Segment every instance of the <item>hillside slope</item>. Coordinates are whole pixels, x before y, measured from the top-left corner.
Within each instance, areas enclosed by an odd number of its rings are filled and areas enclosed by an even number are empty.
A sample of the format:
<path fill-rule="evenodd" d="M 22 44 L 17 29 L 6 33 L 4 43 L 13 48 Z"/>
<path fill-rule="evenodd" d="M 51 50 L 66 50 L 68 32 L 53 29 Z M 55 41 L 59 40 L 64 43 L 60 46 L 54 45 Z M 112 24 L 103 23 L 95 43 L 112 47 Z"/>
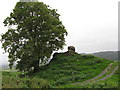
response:
<path fill-rule="evenodd" d="M 6 70 L 2 71 L 2 87 L 5 88 L 115 88 L 113 87 L 117 88 L 118 86 L 118 71 L 115 73 L 114 69 L 119 66 L 117 66 L 117 62 L 101 58 L 90 55 L 82 55 L 78 54 L 70 55 L 66 53 L 56 53 L 58 54 L 54 54 L 54 57 L 48 65 L 41 67 L 40 71 L 37 73 L 33 74 L 32 72 L 28 74 L 32 74 L 31 75 L 30 77 L 25 74 L 21 74 L 21 72 L 14 71 L 16 72 Z"/>
<path fill-rule="evenodd" d="M 112 60 L 118 60 L 119 51 L 106 51 L 104 52 L 100 52 L 94 53 L 92 54 L 98 57 L 104 58 Z"/>
<path fill-rule="evenodd" d="M 79 54 L 69 55 L 65 53 L 55 53 L 53 57 L 53 58 L 49 64 L 43 67 L 42 66 L 40 71 L 41 72 L 39 72 L 33 75 L 36 77 L 43 78 L 48 80 L 51 81 L 52 85 L 55 86 L 66 84 L 77 82 L 82 82 L 86 80 L 88 80 L 98 75 L 111 63 L 112 63 L 114 62 L 106 59 L 105 59 L 97 57 L 90 55 L 81 55 Z"/>

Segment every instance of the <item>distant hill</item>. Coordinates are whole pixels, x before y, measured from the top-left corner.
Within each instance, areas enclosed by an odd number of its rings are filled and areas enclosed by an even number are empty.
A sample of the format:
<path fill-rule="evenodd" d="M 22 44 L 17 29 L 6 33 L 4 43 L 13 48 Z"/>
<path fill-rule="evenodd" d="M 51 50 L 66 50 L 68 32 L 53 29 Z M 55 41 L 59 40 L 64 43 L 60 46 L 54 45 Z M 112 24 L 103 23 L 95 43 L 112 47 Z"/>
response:
<path fill-rule="evenodd" d="M 120 51 L 104 51 L 106 52 L 101 52 L 93 53 L 92 55 L 99 57 L 108 59 L 113 60 L 118 60 L 118 52 L 120 52 Z"/>
<path fill-rule="evenodd" d="M 2 64 L 2 70 L 10 68 L 9 67 L 9 65 L 7 64 Z"/>

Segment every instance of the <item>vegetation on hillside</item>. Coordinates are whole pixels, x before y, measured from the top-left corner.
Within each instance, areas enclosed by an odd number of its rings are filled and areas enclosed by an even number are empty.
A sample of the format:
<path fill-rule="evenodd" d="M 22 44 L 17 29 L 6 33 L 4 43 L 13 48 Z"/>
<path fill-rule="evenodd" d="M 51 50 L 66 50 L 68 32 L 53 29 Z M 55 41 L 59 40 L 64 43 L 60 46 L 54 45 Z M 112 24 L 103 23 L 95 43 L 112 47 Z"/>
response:
<path fill-rule="evenodd" d="M 58 88 L 118 88 L 118 79 L 120 80 L 120 78 L 118 78 L 118 77 L 118 73 L 115 73 L 115 74 L 105 80 L 100 81 L 87 84 L 83 85 L 75 84 L 67 84 L 59 86 L 56 87 Z"/>
<path fill-rule="evenodd" d="M 41 68 L 40 72 L 39 72 L 35 74 L 34 73 L 34 77 L 38 77 L 46 79 L 51 81 L 53 85 L 57 86 L 60 85 L 72 83 L 77 82 L 81 82 L 92 78 L 100 74 L 109 64 L 113 62 L 114 61 L 112 61 L 105 59 L 104 59 L 90 55 L 83 55 L 75 54 L 71 56 L 70 54 L 70 56 L 66 54 L 62 53 L 56 54 L 58 53 L 54 54 L 54 57 L 49 64 Z"/>
<path fill-rule="evenodd" d="M 45 66 L 42 66 L 39 72 L 35 73 L 30 72 L 26 74 L 22 75 L 21 72 L 3 72 L 3 88 L 40 88 L 107 88 L 112 88 L 117 87 L 118 72 L 107 79 L 105 80 L 94 83 L 84 84 L 86 85 L 73 84 L 71 83 L 82 82 L 88 80 L 95 77 L 101 73 L 104 69 L 112 63 L 113 63 L 113 66 L 110 67 L 112 68 L 116 66 L 117 66 L 117 62 L 97 57 L 90 55 L 83 55 L 77 54 L 69 55 L 65 53 L 58 53 L 54 54 L 53 58 L 49 64 Z M 109 72 L 105 74 L 109 74 Z M 13 81 L 12 83 L 9 81 Z M 29 75 L 31 76 L 28 76 Z"/>
<path fill-rule="evenodd" d="M 117 86 L 116 82 L 117 82 L 118 77 L 117 76 L 118 72 L 106 79 L 107 80 L 100 81 L 96 84 L 97 83 L 92 83 L 89 80 L 90 80 L 93 81 L 101 79 L 112 73 L 112 72 L 117 65 L 117 62 L 98 57 L 91 55 L 82 55 L 75 52 L 75 48 L 74 46 L 70 46 L 68 47 L 68 51 L 64 53 L 56 53 L 53 55 L 53 59 L 46 65 L 53 51 L 58 51 L 56 50 L 62 49 L 65 44 L 65 36 L 67 35 L 67 31 L 62 23 L 59 18 L 60 15 L 58 14 L 56 9 L 53 9 L 47 5 L 41 2 L 37 1 L 38 2 L 18 2 L 13 10 L 14 11 L 10 13 L 10 16 L 5 19 L 3 23 L 4 23 L 4 25 L 8 27 L 8 31 L 4 34 L 3 33 L 1 41 L 2 43 L 2 48 L 4 48 L 5 52 L 8 52 L 9 64 L 10 68 L 12 68 L 15 62 L 17 62 L 16 67 L 17 70 L 5 70 L 2 71 L 2 87 L 5 88 L 98 88 L 109 87 L 116 88 Z M 83 82 L 87 82 L 89 81 L 90 83 L 86 85 L 85 86 Z M 93 78 L 97 76 L 100 76 L 96 78 Z M 42 64 L 44 66 L 39 66 Z M 80 85 L 78 84 L 83 83 Z"/>
<path fill-rule="evenodd" d="M 3 71 L 2 74 L 2 88 L 51 88 L 51 86 L 48 80 L 47 80 L 40 78 L 33 78 L 35 77 L 32 78 L 27 76 L 25 77 L 21 77 L 21 73 L 19 72 L 13 72 Z"/>
<path fill-rule="evenodd" d="M 1 38 L 2 44 L 2 48 L 6 51 L 4 52 L 8 52 L 9 63 L 9 65 L 11 69 L 16 61 L 17 63 L 16 68 L 20 71 L 29 71 L 32 69 L 35 71 L 33 72 L 37 72 L 39 68 L 39 63 L 45 64 L 47 61 L 50 57 L 54 50 L 55 51 L 62 49 L 65 44 L 65 37 L 67 34 L 67 32 L 64 26 L 60 20 L 59 18 L 60 14 L 58 14 L 56 9 L 53 9 L 51 8 L 47 5 L 42 2 L 18 2 L 13 10 L 10 14 L 10 16 L 5 19 L 3 23 L 4 23 L 4 25 L 8 27 L 8 31 L 2 35 L 2 40 Z"/>
<path fill-rule="evenodd" d="M 117 61 L 120 55 L 119 56 L 120 52 L 120 51 L 103 51 L 105 52 L 101 52 L 93 53 L 93 55 L 99 57 L 108 59 L 112 60 L 116 60 Z"/>

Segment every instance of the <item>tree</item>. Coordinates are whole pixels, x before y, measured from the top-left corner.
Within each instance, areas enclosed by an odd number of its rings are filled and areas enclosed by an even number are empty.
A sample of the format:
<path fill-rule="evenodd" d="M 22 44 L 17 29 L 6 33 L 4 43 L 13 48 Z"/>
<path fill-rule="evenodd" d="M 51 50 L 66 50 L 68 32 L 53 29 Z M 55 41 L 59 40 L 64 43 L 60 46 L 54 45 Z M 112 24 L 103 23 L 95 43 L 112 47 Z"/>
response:
<path fill-rule="evenodd" d="M 39 65 L 40 61 L 43 62 L 47 60 L 51 56 L 52 52 L 57 50 L 62 49 L 65 44 L 65 37 L 67 34 L 67 32 L 65 28 L 59 18 L 60 15 L 58 14 L 56 9 L 52 9 L 47 5 L 42 2 L 18 2 L 13 10 L 13 12 L 11 12 L 10 16 L 5 19 L 4 22 L 3 22 L 5 26 L 8 26 L 8 31 L 4 34 L 2 36 L 2 47 L 4 48 L 5 52 L 7 52 L 10 54 L 8 55 L 10 64 L 9 65 L 11 69 L 13 65 L 17 60 L 17 63 L 16 68 L 20 70 L 21 71 L 28 71 L 32 69 L 30 68 L 34 68 L 34 72 L 35 72 L 39 69 Z"/>

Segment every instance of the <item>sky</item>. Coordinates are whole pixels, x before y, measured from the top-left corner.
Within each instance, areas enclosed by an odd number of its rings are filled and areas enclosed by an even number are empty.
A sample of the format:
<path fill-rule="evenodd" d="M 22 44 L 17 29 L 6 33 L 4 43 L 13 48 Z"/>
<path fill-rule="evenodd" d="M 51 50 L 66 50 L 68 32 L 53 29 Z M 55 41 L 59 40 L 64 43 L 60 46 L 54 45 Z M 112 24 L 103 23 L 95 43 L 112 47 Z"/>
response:
<path fill-rule="evenodd" d="M 45 4 L 50 5 L 51 8 L 56 9 L 57 9 L 59 14 L 61 15 L 60 18 L 68 33 L 68 35 L 69 36 L 65 37 L 66 41 L 66 45 L 63 50 L 59 50 L 59 52 L 62 52 L 67 51 L 67 47 L 70 46 L 75 46 L 76 50 L 76 52 L 81 53 L 91 53 L 103 51 L 117 51 L 118 49 L 118 1 L 120 0 L 38 0 L 44 2 Z M 3 21 L 12 11 L 16 4 L 19 0 L 2 0 L 0 4 L 0 12 L 1 10 L 0 19 L 0 34 L 4 33 L 7 31 L 7 27 L 4 27 Z M 7 63 L 7 54 L 3 54 L 3 50 L 1 48 L 1 42 L 0 44 L 0 63 Z"/>

